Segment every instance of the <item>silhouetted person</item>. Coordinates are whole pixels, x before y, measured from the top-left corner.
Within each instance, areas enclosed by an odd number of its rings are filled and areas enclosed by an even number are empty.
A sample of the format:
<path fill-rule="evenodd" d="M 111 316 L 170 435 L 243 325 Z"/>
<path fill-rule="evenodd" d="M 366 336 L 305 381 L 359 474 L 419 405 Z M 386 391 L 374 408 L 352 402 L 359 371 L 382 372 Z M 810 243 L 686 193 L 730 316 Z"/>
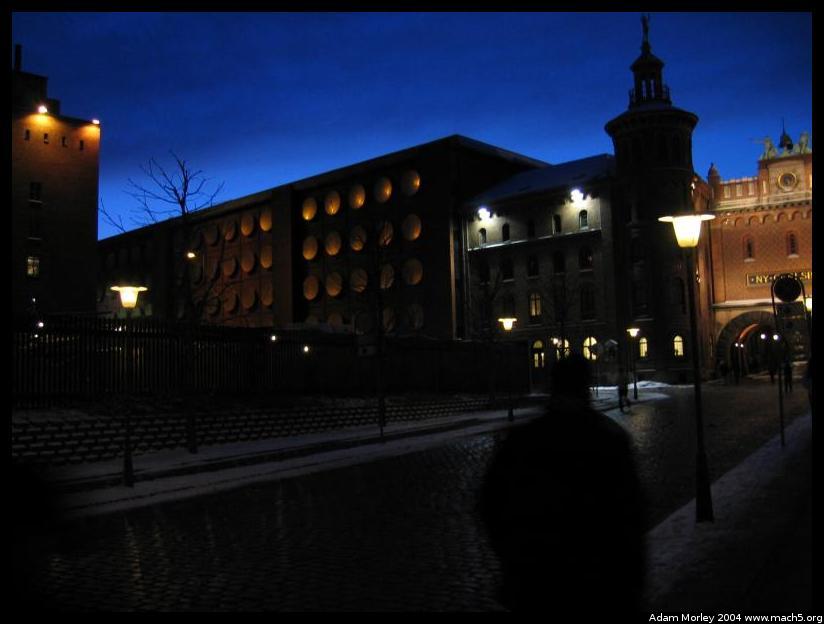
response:
<path fill-rule="evenodd" d="M 628 377 L 623 368 L 619 369 L 617 389 L 618 389 L 619 407 L 620 411 L 624 414 L 624 406 L 630 407 L 631 403 L 628 397 Z"/>
<path fill-rule="evenodd" d="M 784 362 L 783 368 L 784 384 L 784 388 L 787 393 L 791 393 L 793 388 L 792 371 L 792 366 L 788 360 Z"/>
<path fill-rule="evenodd" d="M 775 377 L 777 369 L 777 365 L 774 359 L 770 357 L 768 364 L 768 369 L 770 377 L 771 383 L 773 385 L 775 381 Z"/>
<path fill-rule="evenodd" d="M 499 598 L 502 605 L 513 611 L 565 612 L 591 615 L 593 611 L 607 611 L 618 622 L 621 615 L 637 616 L 643 581 L 644 563 L 641 497 L 630 438 L 622 427 L 591 407 L 589 393 L 590 365 L 583 357 L 574 355 L 555 363 L 551 373 L 551 398 L 545 414 L 530 423 L 512 429 L 493 460 L 482 487 L 480 509 L 492 546 L 499 558 L 503 575 Z"/>

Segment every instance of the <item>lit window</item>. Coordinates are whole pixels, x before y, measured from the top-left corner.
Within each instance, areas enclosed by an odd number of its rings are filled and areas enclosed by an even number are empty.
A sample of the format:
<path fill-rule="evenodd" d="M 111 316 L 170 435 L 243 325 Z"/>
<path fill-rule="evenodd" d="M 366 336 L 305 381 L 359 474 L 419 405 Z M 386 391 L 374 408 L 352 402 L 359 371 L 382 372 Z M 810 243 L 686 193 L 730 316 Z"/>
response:
<path fill-rule="evenodd" d="M 586 210 L 581 210 L 579 213 L 579 229 L 583 229 L 588 228 L 588 215 Z"/>
<path fill-rule="evenodd" d="M 644 359 L 648 357 L 648 342 L 647 338 L 640 338 L 638 344 L 638 351 L 640 359 Z"/>
<path fill-rule="evenodd" d="M 731 196 L 730 188 L 729 186 L 725 186 L 724 189 L 724 197 L 725 199 L 729 199 Z"/>
<path fill-rule="evenodd" d="M 545 358 L 544 345 L 542 341 L 536 340 L 532 345 L 533 364 L 533 368 L 544 368 L 545 362 Z"/>
<path fill-rule="evenodd" d="M 673 352 L 675 357 L 684 357 L 684 342 L 682 336 L 676 335 L 673 340 Z"/>
<path fill-rule="evenodd" d="M 555 354 L 556 360 L 570 356 L 570 350 L 569 341 L 565 339 L 563 340 L 557 338 L 553 338 L 552 342 L 555 349 Z"/>
<path fill-rule="evenodd" d="M 593 360 L 597 360 L 597 354 L 594 348 L 597 344 L 597 340 L 593 337 L 586 337 L 583 342 L 583 354 L 586 359 Z"/>
<path fill-rule="evenodd" d="M 529 311 L 530 321 L 534 321 L 538 320 L 541 316 L 542 312 L 542 300 L 540 294 L 535 292 L 529 294 Z"/>
<path fill-rule="evenodd" d="M 40 261 L 39 257 L 33 256 L 27 256 L 27 277 L 32 278 L 38 278 L 40 274 Z"/>

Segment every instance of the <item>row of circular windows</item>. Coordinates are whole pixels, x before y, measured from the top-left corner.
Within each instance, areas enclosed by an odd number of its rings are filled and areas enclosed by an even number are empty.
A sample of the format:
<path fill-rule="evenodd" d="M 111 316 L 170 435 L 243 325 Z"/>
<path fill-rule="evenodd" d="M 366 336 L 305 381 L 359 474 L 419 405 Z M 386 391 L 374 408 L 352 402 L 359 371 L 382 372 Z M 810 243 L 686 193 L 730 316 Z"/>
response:
<path fill-rule="evenodd" d="M 274 301 L 274 290 L 272 284 L 264 281 L 259 287 L 257 285 L 246 287 L 239 293 L 235 291 L 227 291 L 218 296 L 212 296 L 206 301 L 205 311 L 208 316 L 215 317 L 222 311 L 228 314 L 236 314 L 242 311 L 250 312 L 259 307 L 270 308 Z M 177 312 L 178 317 L 182 318 L 184 311 L 184 305 L 182 301 L 178 303 Z"/>
<path fill-rule="evenodd" d="M 185 270 L 187 266 L 193 283 L 198 284 L 206 278 L 212 280 L 217 278 L 222 272 L 223 277 L 228 279 L 238 276 L 241 272 L 248 275 L 258 267 L 268 271 L 273 265 L 273 251 L 271 246 L 263 246 L 257 254 L 254 249 L 245 249 L 237 256 L 230 257 L 223 260 L 215 259 L 207 259 L 205 269 L 203 263 L 197 262 L 186 265 L 180 265 L 176 270 L 176 279 L 179 284 L 183 282 Z"/>
<path fill-rule="evenodd" d="M 401 192 L 408 197 L 415 195 L 420 190 L 421 180 L 420 175 L 415 170 L 407 170 L 400 177 L 399 184 Z M 379 178 L 373 185 L 372 192 L 374 200 L 380 204 L 386 203 L 392 196 L 394 189 L 392 182 L 389 177 L 384 176 Z M 348 206 L 353 210 L 360 210 L 366 204 L 366 188 L 360 184 L 354 184 L 347 193 Z M 341 194 L 336 190 L 329 190 L 323 198 L 323 208 L 325 213 L 330 216 L 338 214 L 342 206 Z M 301 217 L 306 221 L 312 221 L 317 215 L 319 211 L 319 202 L 314 196 L 308 196 L 302 201 Z"/>
<path fill-rule="evenodd" d="M 239 234 L 247 238 L 252 236 L 258 228 L 262 232 L 271 232 L 273 225 L 271 209 L 266 208 L 258 215 L 251 213 L 244 214 L 239 219 L 231 218 L 224 221 L 219 225 L 215 223 L 210 223 L 198 228 L 193 232 L 189 243 L 190 247 L 196 249 L 200 247 L 203 241 L 210 246 L 215 246 L 220 241 L 221 235 L 226 242 L 234 241 Z"/>
<path fill-rule="evenodd" d="M 420 237 L 422 230 L 422 224 L 420 218 L 414 214 L 409 214 L 402 223 L 401 229 L 404 239 L 411 242 L 416 240 Z M 364 249 L 368 240 L 367 230 L 362 225 L 356 225 L 351 230 L 349 236 L 349 246 L 354 252 L 359 252 Z M 331 231 L 325 237 L 323 243 L 324 250 L 328 256 L 334 257 L 341 252 L 343 245 L 341 234 L 336 231 Z M 394 238 L 394 227 L 390 221 L 383 221 L 376 229 L 377 244 L 382 247 L 388 247 Z M 320 243 L 318 237 L 311 235 L 304 239 L 302 249 L 302 256 L 308 261 L 316 258 L 320 248 Z"/>
<path fill-rule="evenodd" d="M 400 310 L 392 306 L 386 306 L 382 311 L 383 329 L 387 334 L 399 329 L 418 331 L 424 327 L 424 310 L 419 304 L 412 304 Z M 355 314 L 351 321 L 347 320 L 341 312 L 333 312 L 328 315 L 325 322 L 331 326 L 339 328 L 352 322 L 356 334 L 363 335 L 371 332 L 375 324 L 373 311 L 360 311 Z M 306 318 L 305 323 L 312 325 L 320 323 L 320 318 L 315 314 L 311 314 Z"/>
<path fill-rule="evenodd" d="M 404 283 L 410 286 L 415 286 L 421 284 L 423 277 L 423 264 L 418 260 L 413 258 L 404 262 L 401 269 L 401 275 Z M 344 292 L 344 278 L 338 271 L 328 274 L 323 282 L 326 293 L 331 297 L 338 297 Z M 352 292 L 359 294 L 366 292 L 369 281 L 369 277 L 366 270 L 358 268 L 353 270 L 349 276 L 349 287 Z M 303 281 L 303 292 L 305 300 L 312 301 L 319 296 L 321 288 L 321 279 L 311 274 Z M 380 289 L 385 290 L 391 288 L 395 281 L 395 270 L 390 264 L 386 264 L 381 267 L 379 278 Z"/>

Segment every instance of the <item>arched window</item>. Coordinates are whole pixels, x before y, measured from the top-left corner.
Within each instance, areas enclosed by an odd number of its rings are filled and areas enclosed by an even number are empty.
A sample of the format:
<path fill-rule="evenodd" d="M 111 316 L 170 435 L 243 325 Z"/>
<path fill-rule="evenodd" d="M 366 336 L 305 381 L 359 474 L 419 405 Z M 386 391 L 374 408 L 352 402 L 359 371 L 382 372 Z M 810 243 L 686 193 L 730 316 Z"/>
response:
<path fill-rule="evenodd" d="M 542 313 L 542 299 L 540 294 L 536 292 L 529 293 L 528 302 L 530 322 L 534 322 L 539 321 Z"/>
<path fill-rule="evenodd" d="M 501 261 L 501 276 L 503 280 L 509 280 L 514 279 L 514 272 L 512 259 L 509 257 L 504 257 Z"/>
<path fill-rule="evenodd" d="M 486 244 L 487 242 L 487 232 L 485 228 L 481 228 L 480 230 L 479 228 L 479 240 L 481 245 Z"/>
<path fill-rule="evenodd" d="M 579 249 L 579 268 L 583 270 L 593 269 L 593 254 L 590 248 L 585 246 Z"/>
<path fill-rule="evenodd" d="M 504 223 L 502 227 L 502 241 L 506 241 L 510 240 L 510 226 L 508 223 Z"/>
<path fill-rule="evenodd" d="M 595 292 L 593 284 L 581 284 L 580 291 L 581 319 L 584 320 L 591 320 L 595 318 Z"/>
<path fill-rule="evenodd" d="M 527 273 L 528 277 L 537 277 L 539 274 L 539 264 L 537 256 L 531 255 L 527 257 Z"/>
<path fill-rule="evenodd" d="M 483 257 L 479 262 L 479 269 L 480 283 L 484 284 L 490 282 L 490 269 L 488 261 Z"/>
<path fill-rule="evenodd" d="M 562 223 L 560 214 L 555 214 L 552 219 L 553 223 L 553 233 L 558 234 L 562 232 Z"/>
<path fill-rule="evenodd" d="M 593 361 L 597 359 L 597 354 L 594 348 L 597 344 L 596 338 L 590 336 L 584 339 L 583 344 L 583 353 L 584 357 L 588 359 Z"/>
<path fill-rule="evenodd" d="M 686 313 L 686 307 L 684 283 L 683 279 L 679 277 L 674 277 L 672 283 L 672 301 L 673 305 L 679 307 L 682 313 Z"/>
<path fill-rule="evenodd" d="M 643 337 L 638 340 L 638 356 L 640 359 L 644 359 L 648 357 L 648 338 Z"/>
<path fill-rule="evenodd" d="M 752 236 L 745 236 L 743 242 L 744 261 L 750 261 L 755 259 L 754 250 L 754 240 Z"/>
<path fill-rule="evenodd" d="M 588 228 L 588 215 L 586 210 L 581 210 L 579 213 L 579 229 L 584 229 Z"/>
<path fill-rule="evenodd" d="M 553 267 L 554 273 L 559 274 L 565 272 L 565 258 L 563 252 L 557 251 L 553 253 Z"/>
<path fill-rule="evenodd" d="M 673 353 L 675 357 L 684 357 L 684 343 L 683 339 L 680 335 L 676 335 L 673 339 Z"/>
<path fill-rule="evenodd" d="M 797 238 L 795 233 L 789 232 L 786 237 L 787 245 L 787 252 L 788 256 L 798 256 L 798 247 Z"/>
<path fill-rule="evenodd" d="M 535 224 L 533 220 L 529 220 L 527 223 L 527 234 L 529 238 L 534 238 L 536 234 L 535 233 Z"/>
<path fill-rule="evenodd" d="M 544 368 L 545 362 L 545 358 L 544 345 L 541 340 L 535 340 L 532 345 L 533 368 L 540 369 Z"/>

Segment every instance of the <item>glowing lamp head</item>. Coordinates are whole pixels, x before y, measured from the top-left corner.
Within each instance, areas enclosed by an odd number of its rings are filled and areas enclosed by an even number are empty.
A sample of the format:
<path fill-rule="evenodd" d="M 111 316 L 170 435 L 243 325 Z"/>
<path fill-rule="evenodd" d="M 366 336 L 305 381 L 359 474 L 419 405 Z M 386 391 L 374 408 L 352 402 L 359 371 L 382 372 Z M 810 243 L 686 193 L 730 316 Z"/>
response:
<path fill-rule="evenodd" d="M 809 296 L 805 298 L 805 305 L 808 312 L 812 312 L 812 296 Z"/>
<path fill-rule="evenodd" d="M 138 299 L 139 293 L 148 290 L 146 287 L 140 286 L 112 286 L 111 290 L 119 293 L 122 307 L 127 309 L 131 309 L 135 307 Z"/>
<path fill-rule="evenodd" d="M 631 338 L 636 338 L 641 330 L 639 328 L 631 327 L 633 328 L 629 328 L 626 330 L 629 334 Z"/>
<path fill-rule="evenodd" d="M 773 340 L 775 341 L 779 341 L 780 340 L 780 336 L 778 334 L 774 334 L 773 336 Z"/>
<path fill-rule="evenodd" d="M 303 353 L 306 354 L 310 353 L 310 348 L 308 345 L 304 345 L 303 348 Z"/>
<path fill-rule="evenodd" d="M 514 324 L 517 320 L 516 318 L 512 318 L 506 317 L 508 318 L 499 318 L 498 321 L 502 324 L 504 331 L 512 331 Z"/>
<path fill-rule="evenodd" d="M 491 213 L 487 207 L 483 206 L 478 209 L 477 213 L 479 217 L 482 221 L 486 221 L 487 220 L 491 217 Z"/>
<path fill-rule="evenodd" d="M 277 336 L 274 334 L 273 333 L 270 337 L 270 341 L 272 342 L 276 342 L 277 340 Z"/>
<path fill-rule="evenodd" d="M 584 195 L 580 189 L 574 187 L 570 193 L 571 200 L 575 203 L 578 203 L 584 200 Z"/>
<path fill-rule="evenodd" d="M 186 254 L 186 258 L 190 260 L 195 259 L 197 256 L 195 252 L 191 251 L 187 251 Z"/>
<path fill-rule="evenodd" d="M 100 120 L 95 118 L 91 120 L 92 124 L 100 126 Z"/>
<path fill-rule="evenodd" d="M 688 214 L 690 215 L 672 216 L 665 216 L 658 219 L 661 222 L 672 222 L 679 248 L 692 248 L 697 247 L 701 231 L 701 225 L 703 221 L 714 219 L 715 215 L 705 214 Z"/>
<path fill-rule="evenodd" d="M 762 333 L 761 335 L 760 333 L 760 338 L 761 340 L 765 340 L 766 338 L 766 334 Z"/>
<path fill-rule="evenodd" d="M 46 114 L 48 113 L 48 109 L 44 104 L 43 106 L 42 104 L 38 106 L 37 110 L 39 114 Z"/>

